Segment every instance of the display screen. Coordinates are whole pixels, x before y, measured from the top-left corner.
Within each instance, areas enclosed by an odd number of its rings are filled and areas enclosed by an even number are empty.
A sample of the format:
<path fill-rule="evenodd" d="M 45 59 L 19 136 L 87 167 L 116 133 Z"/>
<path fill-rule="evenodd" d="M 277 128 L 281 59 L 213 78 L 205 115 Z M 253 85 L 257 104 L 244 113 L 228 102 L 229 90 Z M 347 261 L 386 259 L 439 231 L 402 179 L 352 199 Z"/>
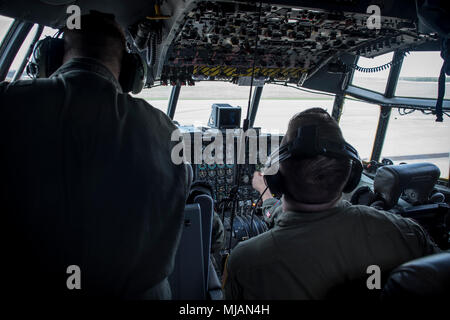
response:
<path fill-rule="evenodd" d="M 239 127 L 240 123 L 241 110 L 239 109 L 219 109 L 220 114 L 219 119 L 221 128 L 235 128 Z"/>

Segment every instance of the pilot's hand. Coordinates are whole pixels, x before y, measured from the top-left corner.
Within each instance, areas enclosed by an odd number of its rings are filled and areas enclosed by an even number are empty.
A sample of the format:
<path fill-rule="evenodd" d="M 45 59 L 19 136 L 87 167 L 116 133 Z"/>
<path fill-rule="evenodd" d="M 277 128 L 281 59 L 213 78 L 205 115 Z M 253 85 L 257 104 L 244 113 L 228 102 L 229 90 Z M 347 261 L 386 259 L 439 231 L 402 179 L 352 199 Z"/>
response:
<path fill-rule="evenodd" d="M 261 200 L 264 201 L 273 197 L 270 190 L 267 186 L 265 182 L 264 177 L 262 173 L 258 171 L 255 171 L 253 175 L 252 186 L 254 189 L 260 193 L 260 195 L 262 194 Z M 261 193 L 265 192 L 264 193 L 264 194 Z"/>
<path fill-rule="evenodd" d="M 253 175 L 252 183 L 252 187 L 261 194 L 263 193 L 266 188 L 267 187 L 262 173 L 258 171 L 255 171 Z"/>

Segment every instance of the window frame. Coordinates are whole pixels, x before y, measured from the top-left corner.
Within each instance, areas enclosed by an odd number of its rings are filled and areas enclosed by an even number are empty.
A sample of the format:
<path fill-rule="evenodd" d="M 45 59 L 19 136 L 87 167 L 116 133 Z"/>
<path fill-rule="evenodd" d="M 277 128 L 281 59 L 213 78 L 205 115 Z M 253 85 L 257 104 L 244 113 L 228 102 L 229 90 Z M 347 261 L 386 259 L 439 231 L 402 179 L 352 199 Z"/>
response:
<path fill-rule="evenodd" d="M 0 48 L 0 82 L 5 80 L 11 66 L 17 54 L 26 38 L 34 25 L 34 23 L 19 20 L 15 19 L 1 43 Z"/>

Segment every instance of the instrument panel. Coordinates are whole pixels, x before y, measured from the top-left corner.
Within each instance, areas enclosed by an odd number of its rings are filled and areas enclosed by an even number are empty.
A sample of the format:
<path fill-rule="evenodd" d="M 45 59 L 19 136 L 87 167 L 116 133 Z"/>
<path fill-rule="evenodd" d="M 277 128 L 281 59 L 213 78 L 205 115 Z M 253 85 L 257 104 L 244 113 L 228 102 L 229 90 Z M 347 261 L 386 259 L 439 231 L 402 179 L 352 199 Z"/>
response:
<path fill-rule="evenodd" d="M 207 182 L 213 190 L 214 209 L 222 219 L 225 230 L 225 250 L 232 250 L 239 242 L 244 241 L 268 230 L 268 227 L 261 214 L 257 209 L 256 202 L 260 195 L 252 186 L 252 180 L 254 172 L 262 169 L 267 158 L 270 154 L 271 150 L 277 148 L 282 139 L 282 135 L 261 134 L 257 132 L 246 139 L 240 139 L 240 129 L 235 130 L 235 134 L 231 134 L 229 129 L 223 130 L 215 129 L 215 133 L 211 135 L 211 129 L 207 128 L 179 127 L 183 133 L 185 146 L 190 145 L 190 154 L 184 157 L 192 163 L 194 181 L 200 181 Z M 245 155 L 243 160 L 238 161 L 238 151 L 239 141 L 245 141 L 243 150 Z M 220 135 L 220 143 L 215 144 L 213 152 L 209 153 L 205 151 L 211 150 L 211 146 Z M 237 191 L 235 197 L 232 196 L 233 191 Z M 216 161 L 213 159 L 221 159 Z"/>
<path fill-rule="evenodd" d="M 253 73 L 251 66 L 255 65 L 254 78 L 264 78 L 268 81 L 286 81 L 292 83 L 300 83 L 309 77 L 327 63 L 338 58 L 344 53 L 372 57 L 398 49 L 407 49 L 425 42 L 437 40 L 432 36 L 419 34 L 414 23 L 409 19 L 397 18 L 381 15 L 379 29 L 368 28 L 369 14 L 360 13 L 263 4 L 261 11 L 256 2 L 252 4 L 227 1 L 199 1 L 183 14 L 183 18 L 180 23 L 173 27 L 174 38 L 167 50 L 164 62 L 160 71 L 161 84 L 189 83 L 193 78 L 198 79 L 208 78 L 219 80 L 235 81 L 240 77 L 250 77 Z"/>
<path fill-rule="evenodd" d="M 231 189 L 237 184 L 238 172 L 238 166 L 235 164 L 203 164 L 197 164 L 194 172 L 194 176 L 196 180 L 208 182 L 213 188 L 214 192 L 214 201 L 218 204 L 230 197 Z M 252 177 L 255 170 L 258 170 L 262 167 L 257 165 L 243 164 L 240 170 L 242 170 L 238 192 L 238 207 L 242 214 L 252 208 L 252 204 L 258 199 L 259 193 L 252 188 Z"/>
<path fill-rule="evenodd" d="M 258 141 L 256 150 L 248 145 L 254 142 L 253 138 L 246 139 L 245 156 L 243 163 L 238 165 L 237 152 L 239 140 L 239 136 L 235 135 L 232 140 L 225 138 L 225 130 L 221 131 L 217 130 L 222 136 L 223 144 L 212 153 L 223 153 L 222 161 L 215 161 L 205 156 L 195 158 L 191 153 L 190 158 L 194 175 L 194 181 L 202 181 L 206 182 L 212 186 L 214 192 L 213 196 L 215 203 L 217 209 L 222 202 L 229 200 L 231 189 L 239 184 L 238 193 L 238 213 L 244 214 L 252 209 L 253 203 L 258 199 L 259 194 L 252 186 L 252 180 L 254 172 L 261 170 L 264 165 L 265 159 L 259 158 L 261 140 L 265 139 L 267 144 L 265 155 L 266 157 L 270 155 L 271 146 L 270 141 L 274 139 L 281 143 L 282 136 L 273 137 L 269 134 L 260 134 L 257 138 Z M 204 138 L 207 134 L 202 134 L 202 141 L 201 146 L 203 155 L 208 147 L 211 143 L 211 136 Z M 194 140 L 193 133 L 191 133 L 191 151 L 196 148 Z M 258 153 L 258 157 L 252 158 L 254 152 Z M 231 149 L 227 144 L 227 141 L 233 144 Z M 237 170 L 241 170 L 240 174 Z"/>

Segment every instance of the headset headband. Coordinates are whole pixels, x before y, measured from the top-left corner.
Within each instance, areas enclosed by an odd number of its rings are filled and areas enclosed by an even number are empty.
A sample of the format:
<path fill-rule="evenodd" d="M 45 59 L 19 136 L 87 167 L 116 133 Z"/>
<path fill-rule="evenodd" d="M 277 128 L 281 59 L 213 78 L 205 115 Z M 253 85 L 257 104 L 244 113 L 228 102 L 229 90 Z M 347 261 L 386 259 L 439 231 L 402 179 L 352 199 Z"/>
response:
<path fill-rule="evenodd" d="M 339 141 L 320 137 L 318 125 L 308 125 L 300 127 L 297 131 L 297 135 L 294 140 L 281 146 L 272 153 L 266 166 L 266 168 L 272 167 L 275 163 L 280 163 L 290 158 L 295 159 L 300 159 L 311 158 L 320 155 L 338 159 L 347 159 L 351 160 L 351 172 L 343 191 L 347 193 L 355 189 L 360 180 L 363 168 L 362 163 L 355 148 L 343 140 Z M 267 184 L 272 193 L 278 196 L 288 191 L 284 187 L 283 177 L 278 170 L 275 174 L 265 175 L 264 177 Z"/>
<path fill-rule="evenodd" d="M 290 158 L 297 159 L 301 159 L 314 157 L 318 155 L 322 155 L 334 158 L 343 159 L 347 158 L 356 161 L 360 161 L 358 153 L 354 147 L 344 141 L 339 141 L 328 139 L 320 138 L 319 131 L 319 127 L 315 125 L 301 126 L 297 131 L 297 135 L 294 140 L 279 147 L 274 153 L 279 155 L 278 157 L 271 160 L 271 163 L 283 161 Z"/>
<path fill-rule="evenodd" d="M 63 64 L 64 48 L 64 40 L 60 38 L 47 37 L 38 41 L 34 48 L 31 61 L 27 66 L 27 71 L 30 76 L 34 78 L 47 78 Z M 119 82 L 122 88 L 123 92 L 131 92 L 135 94 L 139 93 L 142 90 L 146 83 L 147 73 L 147 66 L 140 54 L 126 51 L 123 57 L 119 78 Z"/>

